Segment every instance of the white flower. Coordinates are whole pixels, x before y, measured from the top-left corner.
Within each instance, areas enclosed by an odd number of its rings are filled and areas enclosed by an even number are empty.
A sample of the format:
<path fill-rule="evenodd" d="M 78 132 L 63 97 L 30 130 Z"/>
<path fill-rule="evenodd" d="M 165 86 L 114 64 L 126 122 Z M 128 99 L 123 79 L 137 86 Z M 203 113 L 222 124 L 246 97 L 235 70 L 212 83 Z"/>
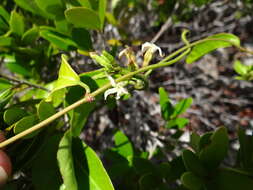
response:
<path fill-rule="evenodd" d="M 106 101 L 108 95 L 109 96 L 111 94 L 116 94 L 116 98 L 117 100 L 120 99 L 121 96 L 125 94 L 128 94 L 128 92 L 124 87 L 126 84 L 126 82 L 122 82 L 116 83 L 112 77 L 108 75 L 109 76 L 107 76 L 110 81 L 111 84 L 113 88 L 106 90 L 104 94 L 104 98 Z"/>
<path fill-rule="evenodd" d="M 142 44 L 142 49 L 141 47 L 142 53 L 149 52 L 152 54 L 153 54 L 157 51 L 159 51 L 159 54 L 162 58 L 163 56 L 163 54 L 161 48 L 154 44 L 155 43 L 145 42 L 146 43 Z"/>

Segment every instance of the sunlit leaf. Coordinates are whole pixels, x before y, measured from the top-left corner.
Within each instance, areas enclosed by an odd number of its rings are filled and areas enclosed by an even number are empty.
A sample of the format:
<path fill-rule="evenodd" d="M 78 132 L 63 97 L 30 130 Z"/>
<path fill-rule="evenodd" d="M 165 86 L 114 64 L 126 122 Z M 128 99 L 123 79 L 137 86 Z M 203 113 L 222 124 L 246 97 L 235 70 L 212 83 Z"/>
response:
<path fill-rule="evenodd" d="M 77 190 L 81 189 L 98 190 L 112 190 L 114 189 L 109 177 L 106 172 L 101 161 L 93 150 L 85 144 L 78 138 L 73 138 L 68 130 L 65 134 L 60 143 L 57 155 L 58 160 L 60 169 L 66 189 Z"/>
<path fill-rule="evenodd" d="M 24 32 L 25 28 L 25 25 L 23 16 L 22 16 L 18 13 L 14 11 L 11 12 L 10 21 L 10 28 L 12 32 L 13 33 L 19 36 L 22 36 Z"/>
<path fill-rule="evenodd" d="M 219 48 L 223 48 L 228 47 L 235 45 L 236 46 L 240 46 L 240 39 L 236 36 L 232 34 L 226 33 L 219 33 L 221 34 L 217 34 L 207 37 L 208 41 L 205 41 L 194 46 L 192 50 L 188 56 L 187 55 L 186 61 L 188 64 L 192 63 L 208 53 Z"/>

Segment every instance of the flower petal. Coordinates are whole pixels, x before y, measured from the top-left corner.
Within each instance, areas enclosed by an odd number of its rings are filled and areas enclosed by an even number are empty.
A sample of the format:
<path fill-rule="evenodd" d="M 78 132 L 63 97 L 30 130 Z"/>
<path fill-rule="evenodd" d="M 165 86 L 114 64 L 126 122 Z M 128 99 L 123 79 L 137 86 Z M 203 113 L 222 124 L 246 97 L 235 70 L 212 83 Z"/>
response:
<path fill-rule="evenodd" d="M 113 88 L 106 90 L 104 94 L 104 98 L 106 101 L 107 97 L 108 95 L 109 97 L 109 95 L 117 93 L 118 89 L 116 88 Z"/>

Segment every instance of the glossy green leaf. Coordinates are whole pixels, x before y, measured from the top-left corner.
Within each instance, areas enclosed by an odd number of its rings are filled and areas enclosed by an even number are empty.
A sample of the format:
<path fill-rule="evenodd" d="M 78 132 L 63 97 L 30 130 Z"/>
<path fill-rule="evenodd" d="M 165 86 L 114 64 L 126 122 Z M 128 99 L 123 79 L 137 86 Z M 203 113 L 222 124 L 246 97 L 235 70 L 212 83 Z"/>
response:
<path fill-rule="evenodd" d="M 35 1 L 39 8 L 45 12 L 49 15 L 50 15 L 51 20 L 52 19 L 56 19 L 57 16 L 57 18 L 62 17 L 62 18 L 64 17 L 63 12 L 64 11 L 63 2 L 60 0 L 35 0 Z"/>
<path fill-rule="evenodd" d="M 228 47 L 235 45 L 236 46 L 240 46 L 240 41 L 238 37 L 232 34 L 226 33 L 220 33 L 208 37 L 205 39 L 209 39 L 209 40 L 198 44 L 194 46 L 192 50 L 186 59 L 186 62 L 190 64 L 197 60 L 206 54 L 210 52 L 219 48 L 223 48 Z"/>
<path fill-rule="evenodd" d="M 192 98 L 188 98 L 184 99 L 177 103 L 174 107 L 174 111 L 171 117 L 174 117 L 172 118 L 176 117 L 181 114 L 185 112 L 191 105 L 193 101 Z"/>
<path fill-rule="evenodd" d="M 9 101 L 12 97 L 14 93 L 14 91 L 10 88 L 6 89 L 5 89 L 1 91 L 0 92 L 0 109 L 2 109 Z"/>
<path fill-rule="evenodd" d="M 187 170 L 193 173 L 197 176 L 204 177 L 202 176 L 207 176 L 208 174 L 207 170 L 205 168 L 202 164 L 197 155 L 192 152 L 193 151 L 188 150 L 184 150 L 182 154 L 183 161 L 185 166 Z"/>
<path fill-rule="evenodd" d="M 186 187 L 191 190 L 201 190 L 204 186 L 203 182 L 200 178 L 196 176 L 191 172 L 185 172 L 181 177 L 180 179 L 183 185 Z"/>
<path fill-rule="evenodd" d="M 22 37 L 22 41 L 26 44 L 31 44 L 33 43 L 38 39 L 39 35 L 39 27 L 35 26 L 31 28 L 24 33 Z"/>
<path fill-rule="evenodd" d="M 54 190 L 59 189 L 60 185 L 62 184 L 62 180 L 57 163 L 57 161 L 56 157 L 59 143 L 62 136 L 61 134 L 57 134 L 52 136 L 48 136 L 46 141 L 42 146 L 36 157 L 34 161 L 33 159 L 31 177 L 33 185 L 34 185 L 36 190 Z"/>
<path fill-rule="evenodd" d="M 25 30 L 25 25 L 23 16 L 22 16 L 18 13 L 14 11 L 11 12 L 10 21 L 10 29 L 12 32 L 13 33 L 19 36 L 22 36 Z"/>
<path fill-rule="evenodd" d="M 40 120 L 41 121 L 42 121 L 46 119 L 56 113 L 56 112 L 52 104 L 50 103 L 45 101 L 41 101 L 38 106 L 37 109 L 37 114 Z"/>
<path fill-rule="evenodd" d="M 34 125 L 38 123 L 39 120 L 37 116 L 35 115 L 32 115 L 24 117 L 15 124 L 14 129 L 14 133 L 17 134 L 18 134 L 26 130 L 27 129 L 28 129 Z M 38 130 L 34 132 L 33 132 L 30 134 L 22 138 L 26 139 L 31 138 L 38 134 L 39 132 L 39 130 Z"/>
<path fill-rule="evenodd" d="M 74 25 L 76 27 L 84 28 L 89 29 L 101 29 L 101 22 L 98 14 L 94 11 L 90 9 L 83 7 L 75 7 L 73 8 L 68 9 L 65 11 L 65 15 L 68 21 Z"/>
<path fill-rule="evenodd" d="M 240 75 L 244 75 L 247 74 L 248 68 L 246 65 L 241 64 L 241 62 L 237 60 L 236 62 L 235 60 L 233 67 L 236 72 Z"/>
<path fill-rule="evenodd" d="M 33 14 L 40 15 L 46 18 L 50 18 L 50 15 L 45 12 L 39 8 L 36 2 L 34 1 L 36 0 L 14 0 L 17 5 L 24 9 L 33 13 Z"/>
<path fill-rule="evenodd" d="M 7 123 L 9 125 L 11 125 L 18 121 L 22 118 L 27 115 L 26 111 L 20 108 L 16 107 L 15 108 L 11 108 L 6 110 L 4 113 L 4 118 L 3 116 L 5 123 Z"/>
<path fill-rule="evenodd" d="M 54 45 L 58 48 L 64 50 L 69 51 L 67 50 L 72 50 L 76 49 L 77 45 L 72 39 L 67 36 L 57 32 L 51 29 L 41 28 L 40 35 L 40 36 Z"/>
<path fill-rule="evenodd" d="M 61 173 L 63 177 L 64 183 L 67 189 L 76 190 L 80 189 L 99 190 L 112 190 L 114 189 L 109 177 L 106 172 L 104 168 L 102 163 L 93 150 L 85 144 L 78 138 L 72 138 L 68 130 L 68 132 L 64 136 L 61 141 L 58 150 L 57 157 L 59 164 Z"/>
<path fill-rule="evenodd" d="M 114 135 L 114 141 L 116 146 L 115 149 L 117 152 L 119 154 L 125 158 L 127 159 L 127 158 L 131 156 L 133 157 L 134 155 L 134 150 L 132 144 L 128 138 L 122 131 L 118 130 Z"/>
<path fill-rule="evenodd" d="M 199 157 L 200 159 L 205 165 L 208 169 L 213 170 L 220 165 L 221 161 L 224 159 L 227 154 L 229 142 L 227 131 L 225 127 L 220 127 L 222 128 L 217 129 L 210 138 L 211 142 L 200 151 Z"/>
<path fill-rule="evenodd" d="M 99 0 L 99 6 L 98 11 L 101 25 L 100 27 L 102 30 L 104 23 L 106 10 L 107 4 L 107 0 Z"/>

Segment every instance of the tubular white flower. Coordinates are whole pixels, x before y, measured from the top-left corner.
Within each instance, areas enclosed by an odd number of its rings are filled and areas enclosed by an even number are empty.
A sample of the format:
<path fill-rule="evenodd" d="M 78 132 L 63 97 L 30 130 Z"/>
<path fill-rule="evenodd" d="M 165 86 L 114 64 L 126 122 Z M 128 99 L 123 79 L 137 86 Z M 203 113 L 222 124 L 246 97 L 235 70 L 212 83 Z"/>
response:
<path fill-rule="evenodd" d="M 149 52 L 152 54 L 153 54 L 157 51 L 159 51 L 159 55 L 162 57 L 163 57 L 163 53 L 160 47 L 159 47 L 153 43 L 147 42 L 145 42 L 142 46 L 141 51 L 142 49 L 142 53 Z"/>
<path fill-rule="evenodd" d="M 122 82 L 116 83 L 114 79 L 110 76 L 109 75 L 107 76 L 110 81 L 111 85 L 115 88 L 111 88 L 105 91 L 104 95 L 104 99 L 106 100 L 108 96 L 112 94 L 116 94 L 116 98 L 117 100 L 120 99 L 121 96 L 127 94 L 128 94 L 128 92 L 124 87 L 126 84 L 126 82 Z"/>

